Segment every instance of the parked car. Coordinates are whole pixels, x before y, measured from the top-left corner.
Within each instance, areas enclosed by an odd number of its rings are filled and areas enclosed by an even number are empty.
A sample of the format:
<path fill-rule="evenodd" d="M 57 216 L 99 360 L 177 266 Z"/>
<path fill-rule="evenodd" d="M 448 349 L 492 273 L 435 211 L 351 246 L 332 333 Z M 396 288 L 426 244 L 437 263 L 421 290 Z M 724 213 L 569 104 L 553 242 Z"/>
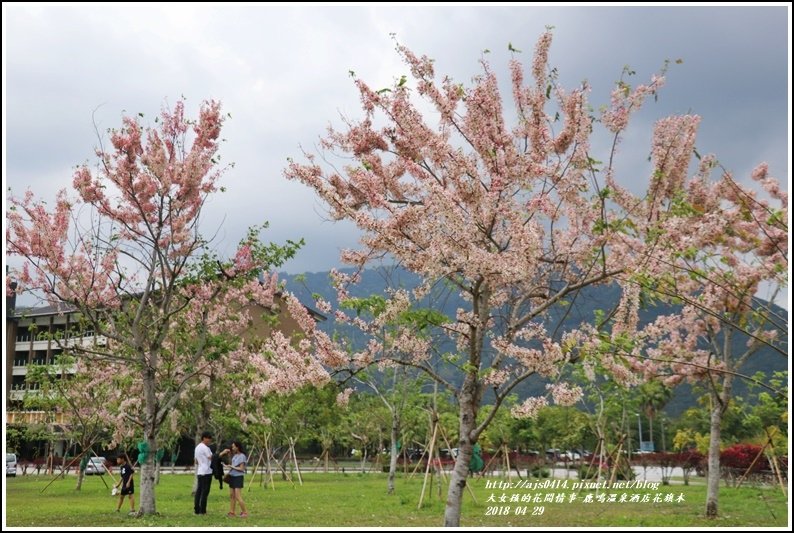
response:
<path fill-rule="evenodd" d="M 10 476 L 15 477 L 17 468 L 17 456 L 13 453 L 6 453 L 6 476 Z"/>
<path fill-rule="evenodd" d="M 457 457 L 459 449 L 458 448 L 454 448 L 448 449 L 445 448 L 440 450 L 447 456 L 453 459 Z"/>
<path fill-rule="evenodd" d="M 560 450 L 558 449 L 551 448 L 546 450 L 546 455 L 547 459 L 551 460 L 555 460 L 559 459 L 560 455 Z"/>
<path fill-rule="evenodd" d="M 107 470 L 105 466 L 106 460 L 104 457 L 91 457 L 88 462 L 86 466 L 85 475 L 101 475 L 105 474 Z"/>
<path fill-rule="evenodd" d="M 560 459 L 564 461 L 577 461 L 581 459 L 581 454 L 575 451 L 566 451 L 559 455 Z"/>
<path fill-rule="evenodd" d="M 406 450 L 406 454 L 409 460 L 411 461 L 415 461 L 419 460 L 422 456 L 423 454 L 423 450 L 419 448 L 409 448 L 407 449 Z"/>

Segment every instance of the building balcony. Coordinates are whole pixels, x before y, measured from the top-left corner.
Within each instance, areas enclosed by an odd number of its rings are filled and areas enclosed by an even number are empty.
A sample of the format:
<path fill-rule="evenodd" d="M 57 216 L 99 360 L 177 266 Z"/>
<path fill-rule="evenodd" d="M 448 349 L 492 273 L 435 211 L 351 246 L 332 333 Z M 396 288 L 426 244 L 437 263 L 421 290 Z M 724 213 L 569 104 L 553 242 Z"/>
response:
<path fill-rule="evenodd" d="M 15 401 L 21 401 L 24 399 L 25 395 L 33 391 L 29 391 L 26 389 L 17 389 L 9 391 L 8 396 L 8 400 Z"/>
<path fill-rule="evenodd" d="M 43 411 L 8 411 L 6 414 L 6 424 L 12 424 L 23 425 L 52 423 L 63 424 L 64 420 L 64 416 L 63 413 L 50 413 Z"/>
<path fill-rule="evenodd" d="M 12 376 L 22 376 L 27 375 L 28 371 L 28 366 L 27 362 L 15 361 L 12 371 Z M 65 369 L 67 374 L 74 374 L 76 371 L 75 365 L 71 365 Z M 44 364 L 44 361 L 35 361 L 31 364 Z"/>
<path fill-rule="evenodd" d="M 57 348 L 80 346 L 80 347 L 101 346 L 107 346 L 107 337 L 100 335 L 96 336 L 92 335 L 90 336 L 85 336 L 77 338 L 71 338 L 61 342 L 57 345 L 52 346 Z"/>
<path fill-rule="evenodd" d="M 43 339 L 34 340 L 31 348 L 31 341 L 30 336 L 18 336 L 16 339 L 15 349 L 17 351 L 40 350 L 46 350 L 50 348 L 56 350 L 77 345 L 84 346 L 92 346 L 95 341 L 97 346 L 105 346 L 108 340 L 105 336 L 89 333 L 80 337 L 63 338 Z"/>

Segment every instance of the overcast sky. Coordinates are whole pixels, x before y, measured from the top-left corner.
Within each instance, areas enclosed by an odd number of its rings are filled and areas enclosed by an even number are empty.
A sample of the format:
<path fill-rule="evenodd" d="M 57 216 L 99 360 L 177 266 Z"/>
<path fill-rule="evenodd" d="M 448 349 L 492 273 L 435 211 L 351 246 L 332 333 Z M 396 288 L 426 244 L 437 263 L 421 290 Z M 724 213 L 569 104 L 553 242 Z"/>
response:
<path fill-rule="evenodd" d="M 223 160 L 237 165 L 223 179 L 228 191 L 210 202 L 204 230 L 211 233 L 222 224 L 218 244 L 220 253 L 230 253 L 248 226 L 270 220 L 266 239 L 278 242 L 304 237 L 307 245 L 285 268 L 291 273 L 326 270 L 338 264 L 339 248 L 356 247 L 356 235 L 350 226 L 325 221 L 322 208 L 308 188 L 282 178 L 287 157 L 301 158 L 301 146 L 312 149 L 329 123 L 339 123 L 340 114 L 359 118 L 358 96 L 348 71 L 378 88 L 409 72 L 396 55 L 391 33 L 417 53 L 436 58 L 436 75 L 448 74 L 464 84 L 480 72 L 478 61 L 484 48 L 497 73 L 507 82 L 508 43 L 523 51 L 521 58 L 530 65 L 535 42 L 546 26 L 555 26 L 550 63 L 558 68 L 562 85 L 570 88 L 586 78 L 593 88 L 590 99 L 595 108 L 609 100 L 609 92 L 626 64 L 637 72 L 631 83 L 645 82 L 667 59 L 684 61 L 671 67 L 658 102 L 648 104 L 621 147 L 621 181 L 642 187 L 649 175 L 644 171 L 653 121 L 673 113 L 697 113 L 703 117 L 697 146 L 701 153 L 713 153 L 743 181 L 758 162 L 767 160 L 772 174 L 787 182 L 789 167 L 789 9 L 785 7 L 468 7 L 168 6 L 32 6 L 3 4 L 3 178 L 17 196 L 28 187 L 51 198 L 56 190 L 70 186 L 74 165 L 93 161 L 93 149 L 97 144 L 93 120 L 101 131 L 120 125 L 122 114 L 145 113 L 144 124 L 149 124 L 162 107 L 185 95 L 191 117 L 203 99 L 218 99 L 232 116 L 224 128 Z"/>

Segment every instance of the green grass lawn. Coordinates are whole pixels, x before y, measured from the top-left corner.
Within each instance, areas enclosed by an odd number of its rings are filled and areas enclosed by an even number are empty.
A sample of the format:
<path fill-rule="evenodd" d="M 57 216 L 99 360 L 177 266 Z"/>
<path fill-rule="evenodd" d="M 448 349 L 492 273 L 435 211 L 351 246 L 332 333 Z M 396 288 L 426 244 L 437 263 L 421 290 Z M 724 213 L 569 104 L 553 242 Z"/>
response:
<path fill-rule="evenodd" d="M 435 484 L 422 509 L 416 510 L 422 486 L 422 477 L 398 477 L 396 495 L 386 495 L 386 474 L 305 474 L 303 487 L 277 480 L 275 490 L 256 484 L 242 493 L 251 513 L 247 519 L 227 518 L 229 488 L 219 490 L 217 482 L 213 483 L 206 516 L 194 516 L 191 492 L 192 476 L 165 474 L 156 490 L 159 516 L 140 518 L 127 516 L 128 504 L 126 499 L 121 514 L 114 513 L 117 500 L 99 477 L 87 477 L 80 492 L 74 492 L 75 477 L 55 481 L 44 493 L 40 492 L 52 478 L 47 476 L 28 476 L 5 479 L 6 526 L 15 527 L 170 527 L 230 527 L 253 526 L 282 528 L 286 526 L 309 527 L 421 527 L 442 526 L 444 507 Z M 567 490 L 486 489 L 484 478 L 471 483 L 478 503 L 467 492 L 463 505 L 462 526 L 513 527 L 576 526 L 711 526 L 782 527 L 787 525 L 787 502 L 779 489 L 768 487 L 723 488 L 720 497 L 721 518 L 714 520 L 703 519 L 705 486 L 659 486 L 658 491 L 636 491 L 642 493 L 679 496 L 682 492 L 685 500 L 680 503 L 585 503 L 581 501 L 590 491 L 581 491 Z M 565 503 L 509 502 L 511 495 L 564 493 Z M 569 494 L 578 494 L 577 502 L 568 503 Z M 632 490 L 606 490 L 610 492 L 633 494 Z M 497 502 L 502 493 L 509 500 L 504 503 Z M 496 502 L 487 502 L 492 493 Z M 441 495 L 447 495 L 445 484 Z"/>

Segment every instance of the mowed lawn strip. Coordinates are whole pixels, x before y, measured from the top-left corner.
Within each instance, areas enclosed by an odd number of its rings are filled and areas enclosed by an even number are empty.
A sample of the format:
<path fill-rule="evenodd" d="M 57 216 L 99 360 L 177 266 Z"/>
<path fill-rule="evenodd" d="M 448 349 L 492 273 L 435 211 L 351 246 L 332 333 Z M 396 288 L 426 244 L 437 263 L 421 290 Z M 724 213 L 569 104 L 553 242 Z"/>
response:
<path fill-rule="evenodd" d="M 229 507 L 228 488 L 219 490 L 217 480 L 211 489 L 206 517 L 193 515 L 192 476 L 164 474 L 157 488 L 157 506 L 160 516 L 128 517 L 129 503 L 125 500 L 121 513 L 115 513 L 116 499 L 98 476 L 87 477 L 80 492 L 74 491 L 75 481 L 73 476 L 55 481 L 45 492 L 40 492 L 52 478 L 48 476 L 6 477 L 4 501 L 7 527 L 242 527 L 247 526 L 270 527 L 424 527 L 442 526 L 446 483 L 442 483 L 440 499 L 437 478 L 428 484 L 422 510 L 417 509 L 423 478 L 419 474 L 410 479 L 401 474 L 397 480 L 395 495 L 386 495 L 386 474 L 307 474 L 302 485 L 277 479 L 274 490 L 259 484 L 259 476 L 249 493 L 247 484 L 243 492 L 250 516 L 246 519 L 225 517 Z M 575 526 L 767 527 L 787 525 L 787 501 L 778 487 L 721 488 L 720 496 L 721 517 L 710 521 L 702 517 L 706 491 L 703 485 L 660 485 L 658 490 L 608 490 L 599 492 L 622 494 L 674 495 L 676 501 L 681 493 L 685 501 L 678 503 L 583 503 L 584 496 L 597 492 L 572 490 L 570 480 L 568 489 L 487 489 L 485 479 L 470 481 L 477 503 L 466 493 L 461 526 L 516 527 Z M 510 501 L 513 495 L 526 499 L 525 495 L 545 497 L 547 493 L 566 495 L 565 503 Z M 568 503 L 569 494 L 577 494 L 576 502 Z M 507 501 L 499 502 L 503 494 Z"/>

